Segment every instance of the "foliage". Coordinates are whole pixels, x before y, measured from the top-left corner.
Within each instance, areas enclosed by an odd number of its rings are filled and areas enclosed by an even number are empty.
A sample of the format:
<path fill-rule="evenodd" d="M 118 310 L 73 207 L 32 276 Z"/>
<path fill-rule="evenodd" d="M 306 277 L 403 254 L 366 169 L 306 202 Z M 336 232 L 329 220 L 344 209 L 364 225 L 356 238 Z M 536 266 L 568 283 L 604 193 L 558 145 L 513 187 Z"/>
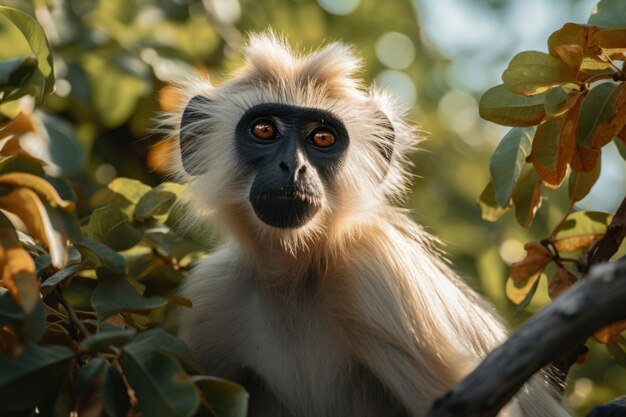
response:
<path fill-rule="evenodd" d="M 507 297 L 521 308 L 528 305 L 542 279 L 548 279 L 548 295 L 554 300 L 580 279 L 593 263 L 607 260 L 617 248 L 603 260 L 598 252 L 601 240 L 609 239 L 607 227 L 623 223 L 626 207 L 618 209 L 614 223 L 611 214 L 575 210 L 575 204 L 587 195 L 599 177 L 601 152 L 614 141 L 625 159 L 626 137 L 626 25 L 623 1 L 619 0 L 601 0 L 587 24 L 567 23 L 548 38 L 548 53 L 533 51 L 521 52 L 512 59 L 502 76 L 503 83 L 486 91 L 480 102 L 480 114 L 484 119 L 512 128 L 504 137 L 491 157 L 490 166 L 491 179 L 478 201 L 484 219 L 494 221 L 513 208 L 517 222 L 525 229 L 531 225 L 548 189 L 557 189 L 567 183 L 569 202 L 565 215 L 545 239 L 525 244 L 526 258 L 512 265 L 506 288 Z M 626 367 L 622 332 L 626 329 L 626 323 L 617 323 L 596 333 L 595 340 L 606 345 L 614 358 Z M 624 190 L 614 190 L 620 195 Z"/>
<path fill-rule="evenodd" d="M 133 179 L 118 177 L 88 201 L 81 197 L 81 188 L 75 181 L 49 176 L 50 166 L 23 149 L 24 137 L 48 142 L 48 150 L 75 153 L 59 155 L 51 161 L 58 164 L 57 174 L 80 172 L 84 163 L 84 153 L 78 144 L 74 126 L 63 119 L 35 108 L 30 111 L 17 99 L 32 97 L 39 103 L 52 92 L 54 80 L 51 49 L 38 22 L 25 13 L 6 7 L 0 7 L 0 13 L 28 42 L 30 53 L 0 61 L 0 109 L 16 111 L 1 127 L 0 134 L 4 145 L 0 151 L 0 257 L 2 285 L 0 291 L 0 415 L 69 415 L 73 409 L 80 415 L 124 416 L 139 411 L 145 415 L 182 416 L 203 415 L 244 416 L 247 408 L 247 393 L 238 384 L 202 375 L 185 344 L 165 331 L 176 306 L 190 307 L 190 301 L 170 294 L 186 273 L 192 261 L 205 253 L 210 242 L 206 237 L 177 230 L 175 226 L 187 210 L 184 203 L 175 204 L 184 189 L 182 185 L 167 182 L 153 188 Z M 84 206 L 96 208 L 80 218 L 79 213 Z M 108 115 L 104 123 L 116 123 L 117 118 Z"/>

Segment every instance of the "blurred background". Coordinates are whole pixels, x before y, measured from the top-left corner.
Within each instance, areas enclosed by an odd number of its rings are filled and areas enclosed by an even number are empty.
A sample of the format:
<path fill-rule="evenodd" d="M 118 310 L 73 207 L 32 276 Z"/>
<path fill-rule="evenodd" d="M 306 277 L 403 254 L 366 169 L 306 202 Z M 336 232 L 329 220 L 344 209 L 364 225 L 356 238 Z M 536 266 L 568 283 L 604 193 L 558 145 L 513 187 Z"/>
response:
<path fill-rule="evenodd" d="M 416 179 L 408 201 L 414 217 L 440 239 L 455 268 L 515 326 L 549 301 L 544 286 L 525 311 L 516 313 L 515 306 L 506 299 L 504 288 L 509 264 L 524 257 L 523 243 L 547 236 L 562 217 L 567 204 L 566 190 L 546 193 L 544 204 L 530 231 L 520 228 L 509 213 L 497 223 L 483 222 L 475 202 L 489 179 L 489 157 L 507 129 L 479 119 L 478 100 L 486 89 L 501 82 L 500 77 L 510 58 L 524 50 L 547 51 L 546 38 L 567 21 L 585 23 L 597 0 L 389 0 L 384 2 L 371 0 L 1 0 L 0 4 L 24 10 L 39 19 L 53 47 L 57 91 L 47 100 L 41 115 L 52 128 L 46 142 L 34 136 L 28 151 L 49 162 L 48 174 L 68 176 L 81 184 L 87 195 L 97 195 L 97 190 L 117 176 L 133 177 L 154 186 L 163 180 L 165 152 L 172 142 L 153 132 L 155 113 L 171 109 L 177 98 L 168 85 L 184 79 L 192 72 L 208 73 L 216 85 L 241 63 L 240 50 L 248 32 L 272 27 L 302 49 L 309 49 L 337 39 L 352 44 L 365 60 L 364 79 L 395 91 L 413 107 L 410 117 L 428 134 L 414 158 Z M 567 389 L 567 401 L 580 415 L 592 405 L 626 393 L 626 370 L 608 359 L 603 346 L 591 344 L 586 364 L 573 369 Z M 614 151 L 604 152 L 601 178 L 591 195 L 579 204 L 585 209 L 614 211 L 622 190 L 626 189 L 626 164 Z M 29 46 L 0 18 L 0 59 L 16 56 Z M 10 115 L 17 109 L 0 105 L 0 113 Z M 19 106 L 33 106 L 23 99 Z"/>

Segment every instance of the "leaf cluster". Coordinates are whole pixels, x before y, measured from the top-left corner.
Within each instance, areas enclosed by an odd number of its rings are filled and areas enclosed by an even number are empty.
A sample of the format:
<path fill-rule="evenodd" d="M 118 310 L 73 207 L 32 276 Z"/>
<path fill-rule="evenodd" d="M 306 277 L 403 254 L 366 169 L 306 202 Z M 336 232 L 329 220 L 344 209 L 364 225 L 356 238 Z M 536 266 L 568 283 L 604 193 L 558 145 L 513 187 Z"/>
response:
<path fill-rule="evenodd" d="M 167 416 L 244 416 L 247 408 L 247 392 L 235 383 L 204 375 L 184 344 L 168 332 L 176 308 L 191 308 L 191 301 L 171 294 L 186 274 L 192 262 L 205 254 L 211 244 L 210 231 L 196 229 L 193 234 L 176 227 L 187 214 L 182 185 L 168 182 L 152 187 L 133 179 L 118 177 L 94 195 L 86 196 L 78 183 L 49 175 L 50 166 L 23 147 L 24 138 L 31 136 L 74 143 L 74 127 L 65 120 L 37 109 L 22 109 L 0 126 L 0 258 L 0 415 L 96 415 L 123 416 L 137 414 Z M 0 15 L 28 39 L 32 54 L 0 61 L 0 107 L 29 96 L 39 102 L 52 91 L 54 84 L 50 47 L 38 22 L 25 13 L 0 6 Z M 66 160 L 58 166 L 73 167 L 69 159 L 77 159 L 75 170 L 82 170 L 81 153 L 60 156 Z"/>
<path fill-rule="evenodd" d="M 530 302 L 542 277 L 549 273 L 548 294 L 554 300 L 582 277 L 594 261 L 592 254 L 598 242 L 604 238 L 613 218 L 607 213 L 574 211 L 574 205 L 588 194 L 599 177 L 602 151 L 611 141 L 616 144 L 622 156 L 626 159 L 626 28 L 624 3 L 619 0 L 601 0 L 586 24 L 567 23 L 548 38 L 548 52 L 526 51 L 515 55 L 502 75 L 503 83 L 488 90 L 480 100 L 480 115 L 486 120 L 512 128 L 501 140 L 490 160 L 491 179 L 477 201 L 483 218 L 493 222 L 514 207 L 516 221 L 525 229 L 531 225 L 548 189 L 559 189 L 567 181 L 569 201 L 565 216 L 548 237 L 538 242 L 525 244 L 526 258 L 511 265 L 511 275 L 506 285 L 507 297 L 522 309 Z M 597 333 L 594 339 L 610 346 L 610 351 L 623 350 L 625 340 L 620 334 L 626 327 L 626 323 L 618 323 Z"/>

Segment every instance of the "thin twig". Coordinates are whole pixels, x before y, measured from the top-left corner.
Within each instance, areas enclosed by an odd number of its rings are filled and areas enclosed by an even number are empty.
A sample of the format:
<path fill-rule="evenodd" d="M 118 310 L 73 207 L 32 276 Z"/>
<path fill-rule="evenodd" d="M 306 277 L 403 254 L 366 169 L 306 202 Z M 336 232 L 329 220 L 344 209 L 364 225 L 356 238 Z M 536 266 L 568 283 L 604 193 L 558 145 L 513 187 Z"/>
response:
<path fill-rule="evenodd" d="M 83 323 L 78 316 L 75 310 L 64 297 L 61 291 L 56 287 L 54 291 L 54 296 L 65 309 L 67 311 L 70 323 L 77 327 L 81 333 L 84 338 L 89 337 L 91 334 Z"/>

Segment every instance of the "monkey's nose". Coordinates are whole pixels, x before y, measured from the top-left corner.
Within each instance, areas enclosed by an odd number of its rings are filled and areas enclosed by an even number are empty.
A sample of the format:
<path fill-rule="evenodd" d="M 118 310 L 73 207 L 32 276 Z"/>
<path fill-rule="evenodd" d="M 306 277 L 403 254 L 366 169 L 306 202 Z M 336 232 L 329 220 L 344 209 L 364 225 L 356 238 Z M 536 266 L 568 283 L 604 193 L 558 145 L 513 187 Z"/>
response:
<path fill-rule="evenodd" d="M 307 169 L 305 164 L 300 164 L 296 169 L 292 169 L 292 164 L 283 161 L 279 163 L 279 167 L 281 171 L 287 174 L 290 174 L 295 173 L 294 178 L 296 179 L 300 177 L 305 174 L 306 170 Z"/>

